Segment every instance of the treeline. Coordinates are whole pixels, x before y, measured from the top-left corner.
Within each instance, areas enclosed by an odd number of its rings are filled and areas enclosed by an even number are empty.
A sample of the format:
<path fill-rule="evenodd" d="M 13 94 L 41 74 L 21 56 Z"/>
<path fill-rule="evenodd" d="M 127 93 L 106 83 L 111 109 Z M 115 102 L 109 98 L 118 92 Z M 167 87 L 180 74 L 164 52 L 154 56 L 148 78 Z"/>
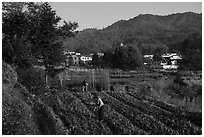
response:
<path fill-rule="evenodd" d="M 167 49 L 167 48 L 166 44 L 164 44 L 155 39 L 144 34 L 134 34 L 132 31 L 134 30 L 129 31 L 125 30 L 100 30 L 92 29 L 88 29 L 78 33 L 75 37 L 65 39 L 64 44 L 65 49 L 69 51 L 74 51 L 79 52 L 85 54 L 97 52 L 105 52 L 108 50 L 112 49 L 116 44 L 121 43 L 129 45 L 133 45 L 137 46 L 142 50 L 143 54 L 153 54 L 154 52 L 154 48 L 158 46 Z M 151 50 L 150 52 L 148 51 Z"/>
<path fill-rule="evenodd" d="M 136 69 L 144 67 L 143 66 L 143 56 L 142 51 L 151 54 L 158 55 L 158 54 L 160 55 L 165 52 L 167 52 L 168 48 L 162 46 L 146 45 L 145 45 L 142 47 L 146 49 L 145 51 L 140 49 L 141 47 L 137 46 L 139 45 L 135 45 L 129 44 L 130 45 L 125 45 L 121 43 L 117 43 L 119 44 L 114 45 L 112 49 L 107 50 L 104 54 L 104 56 L 100 57 L 96 53 L 93 55 L 92 64 L 94 67 L 103 68 L 116 68 L 126 70 Z"/>

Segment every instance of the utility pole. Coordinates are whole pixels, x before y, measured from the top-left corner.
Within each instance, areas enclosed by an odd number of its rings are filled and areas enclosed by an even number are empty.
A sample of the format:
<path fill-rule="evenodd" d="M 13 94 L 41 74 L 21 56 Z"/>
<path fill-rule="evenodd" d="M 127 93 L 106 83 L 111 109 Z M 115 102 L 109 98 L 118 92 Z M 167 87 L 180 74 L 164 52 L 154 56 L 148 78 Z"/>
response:
<path fill-rule="evenodd" d="M 92 80 L 93 84 L 92 82 L 93 89 L 94 87 L 94 81 L 95 83 L 94 76 L 94 69 L 92 69 Z"/>
<path fill-rule="evenodd" d="M 108 85 L 107 83 L 108 87 L 107 86 L 109 92 L 110 88 L 110 83 L 109 74 L 109 70 L 107 68 L 106 73 L 107 81 Z"/>

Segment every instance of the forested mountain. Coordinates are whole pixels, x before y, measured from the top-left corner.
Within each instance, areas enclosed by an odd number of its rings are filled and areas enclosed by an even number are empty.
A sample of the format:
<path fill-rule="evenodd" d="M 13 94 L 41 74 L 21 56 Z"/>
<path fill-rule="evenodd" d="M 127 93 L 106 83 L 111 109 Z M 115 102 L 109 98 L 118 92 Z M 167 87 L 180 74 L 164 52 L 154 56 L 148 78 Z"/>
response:
<path fill-rule="evenodd" d="M 148 14 L 140 15 L 131 19 L 127 20 L 121 20 L 112 24 L 106 28 L 100 30 L 94 29 L 87 29 L 80 32 L 73 38 L 68 38 L 64 41 L 64 45 L 66 50 L 73 50 L 84 53 L 97 52 L 103 52 L 111 48 L 119 43 L 127 44 L 131 44 L 137 46 L 141 49 L 142 54 L 154 54 L 155 50 L 145 50 L 153 47 L 158 46 L 165 48 L 166 49 L 168 45 L 171 49 L 171 45 L 175 45 L 175 43 L 183 42 L 189 35 L 195 34 L 201 36 L 202 32 L 202 14 L 200 14 L 189 12 L 181 13 L 173 14 L 165 16 L 161 16 Z"/>

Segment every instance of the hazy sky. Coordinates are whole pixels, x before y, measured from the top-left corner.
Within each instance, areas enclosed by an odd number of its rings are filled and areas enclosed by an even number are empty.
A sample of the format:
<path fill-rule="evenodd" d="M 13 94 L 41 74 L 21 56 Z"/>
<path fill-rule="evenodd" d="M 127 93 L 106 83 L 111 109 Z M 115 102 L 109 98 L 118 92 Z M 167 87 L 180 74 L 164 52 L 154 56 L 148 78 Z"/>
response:
<path fill-rule="evenodd" d="M 200 2 L 94 2 L 51 2 L 51 4 L 53 8 L 62 19 L 63 20 L 70 21 L 74 22 L 73 21 L 77 22 L 79 26 L 77 30 L 82 30 L 86 28 L 97 28 L 102 29 L 100 28 L 106 27 L 121 19 L 126 20 L 135 17 L 140 14 L 166 15 L 181 12 L 179 13 L 186 12 L 190 12 L 188 11 L 199 13 L 203 12 L 202 11 L 202 3 Z"/>

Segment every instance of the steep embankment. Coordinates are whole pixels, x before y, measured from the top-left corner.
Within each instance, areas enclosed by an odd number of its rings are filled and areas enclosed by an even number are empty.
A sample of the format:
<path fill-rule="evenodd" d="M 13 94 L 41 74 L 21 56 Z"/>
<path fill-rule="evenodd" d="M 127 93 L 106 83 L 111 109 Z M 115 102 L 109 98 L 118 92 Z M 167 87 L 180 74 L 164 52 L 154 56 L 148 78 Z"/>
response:
<path fill-rule="evenodd" d="M 2 69 L 2 124 L 2 130 L 3 134 L 17 135 L 17 134 L 21 135 L 26 134 L 67 134 L 68 132 L 69 131 L 65 130 L 61 121 L 51 108 L 47 106 L 42 102 L 40 98 L 28 92 L 25 87 L 18 83 L 18 77 L 14 69 L 9 65 L 3 62 Z"/>
<path fill-rule="evenodd" d="M 7 64 L 3 62 L 2 70 L 2 122 L 3 134 L 35 134 L 39 132 L 37 128 L 35 123 L 33 121 L 34 118 L 33 113 L 34 113 L 31 108 L 31 106 L 26 103 L 23 99 L 19 89 L 15 87 L 17 86 L 15 85 L 22 86 L 17 82 L 18 78 L 16 72 Z"/>

